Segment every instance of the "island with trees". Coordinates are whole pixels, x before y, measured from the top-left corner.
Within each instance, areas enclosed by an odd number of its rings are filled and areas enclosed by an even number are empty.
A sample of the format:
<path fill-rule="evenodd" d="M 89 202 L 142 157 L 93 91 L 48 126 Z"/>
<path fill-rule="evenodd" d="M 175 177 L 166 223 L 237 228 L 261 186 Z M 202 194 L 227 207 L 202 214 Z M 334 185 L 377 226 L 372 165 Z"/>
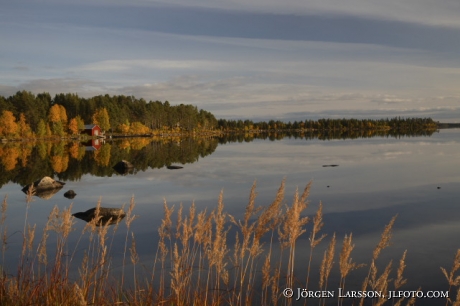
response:
<path fill-rule="evenodd" d="M 167 136 L 174 135 L 183 136 L 201 134 L 220 135 L 228 133 L 264 133 L 268 132 L 293 131 L 307 133 L 333 134 L 342 133 L 363 135 L 363 132 L 394 131 L 400 133 L 410 133 L 427 131 L 432 132 L 441 127 L 447 127 L 429 118 L 404 118 L 398 117 L 374 120 L 370 119 L 325 119 L 288 122 L 277 120 L 254 122 L 248 119 L 244 120 L 236 120 L 218 119 L 211 113 L 192 105 L 172 105 L 167 101 L 148 101 L 131 96 L 117 95 L 111 96 L 107 94 L 88 98 L 84 98 L 72 93 L 63 93 L 57 94 L 53 97 L 48 93 L 34 94 L 27 91 L 19 91 L 14 95 L 7 97 L 0 96 L 0 138 L 4 140 L 15 139 L 76 137 L 80 134 L 86 124 L 98 124 L 104 133 L 114 136 L 121 135 Z"/>

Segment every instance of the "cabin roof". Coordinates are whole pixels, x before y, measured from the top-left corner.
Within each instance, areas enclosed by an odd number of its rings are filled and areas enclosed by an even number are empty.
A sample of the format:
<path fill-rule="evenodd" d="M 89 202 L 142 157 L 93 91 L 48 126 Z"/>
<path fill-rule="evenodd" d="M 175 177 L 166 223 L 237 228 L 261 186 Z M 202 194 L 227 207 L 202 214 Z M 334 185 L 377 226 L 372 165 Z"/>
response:
<path fill-rule="evenodd" d="M 99 126 L 95 124 L 87 124 L 89 125 L 84 125 L 84 129 L 94 129 L 92 128 Z"/>

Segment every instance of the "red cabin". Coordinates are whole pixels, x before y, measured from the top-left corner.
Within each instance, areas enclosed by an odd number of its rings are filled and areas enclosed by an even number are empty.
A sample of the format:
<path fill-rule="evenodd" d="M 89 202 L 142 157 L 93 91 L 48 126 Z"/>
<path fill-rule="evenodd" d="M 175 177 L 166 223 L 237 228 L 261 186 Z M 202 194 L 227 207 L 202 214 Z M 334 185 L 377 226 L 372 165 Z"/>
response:
<path fill-rule="evenodd" d="M 97 125 L 95 124 L 91 124 L 89 125 L 84 125 L 84 129 L 82 133 L 82 134 L 86 134 L 90 136 L 97 136 L 95 137 L 103 136 L 101 128 Z"/>

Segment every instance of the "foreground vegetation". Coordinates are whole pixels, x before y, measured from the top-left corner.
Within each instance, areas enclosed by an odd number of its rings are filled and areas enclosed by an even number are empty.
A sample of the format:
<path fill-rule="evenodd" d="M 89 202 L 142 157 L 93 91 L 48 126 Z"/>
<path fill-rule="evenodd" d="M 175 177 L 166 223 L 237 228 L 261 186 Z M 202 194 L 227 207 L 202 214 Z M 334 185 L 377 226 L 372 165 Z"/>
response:
<path fill-rule="evenodd" d="M 295 298 L 287 299 L 281 294 L 285 288 L 303 288 L 323 291 L 350 288 L 349 282 L 358 268 L 365 271 L 359 290 L 387 291 L 404 289 L 407 281 L 404 277 L 406 251 L 402 255 L 396 268 L 392 261 L 385 263 L 378 259 L 382 251 L 389 246 L 396 217 L 392 218 L 385 228 L 367 263 L 356 263 L 352 258 L 354 246 L 352 233 L 345 235 L 340 248 L 335 234 L 328 238 L 322 233 L 323 219 L 321 202 L 314 216 L 306 216 L 310 183 L 300 194 L 297 190 L 290 205 L 285 204 L 285 186 L 283 181 L 272 203 L 266 207 L 256 207 L 256 183 L 252 187 L 243 220 L 238 220 L 224 211 L 223 193 L 219 197 L 217 207 L 212 211 L 197 212 L 193 204 L 186 214 L 181 204 L 177 211 L 176 217 L 173 221 L 174 208 L 164 202 L 164 216 L 158 231 L 158 246 L 156 254 L 151 254 L 152 268 L 147 268 L 141 264 L 131 226 L 136 217 L 134 213 L 135 203 L 132 197 L 123 222 L 126 231 L 122 271 L 118 273 L 113 272 L 110 252 L 113 240 L 109 236 L 119 230 L 120 222 L 109 232 L 109 225 L 98 226 L 98 216 L 86 225 L 79 241 L 86 241 L 85 253 L 78 267 L 78 277 L 73 276 L 72 265 L 77 245 L 69 245 L 68 237 L 74 226 L 71 208 L 60 210 L 56 207 L 52 210 L 39 242 L 35 241 L 36 227 L 27 225 L 27 214 L 32 198 L 31 190 L 27 197 L 26 219 L 24 224 L 22 251 L 19 255 L 17 270 L 3 266 L 0 278 L 0 305 L 266 305 L 293 304 Z M 304 300 L 307 304 L 322 305 L 330 303 L 340 305 L 372 304 L 413 305 L 417 300 L 400 298 L 349 299 L 336 296 L 332 299 L 320 298 Z M 447 305 L 460 305 L 460 276 L 455 276 L 460 266 L 460 249 L 450 271 L 441 269 L 448 280 L 450 297 L 443 301 Z M 8 240 L 6 219 L 7 201 L 6 196 L 2 204 L 0 225 L 2 240 L 2 258 L 6 256 Z M 300 236 L 308 236 L 309 253 L 302 256 L 303 261 L 307 260 L 306 269 L 301 271 L 297 266 L 299 254 L 297 248 Z M 317 247 L 322 243 L 327 245 L 319 255 L 322 259 L 320 266 L 315 266 L 312 259 L 318 256 Z M 54 250 L 47 249 L 47 240 L 54 235 L 57 242 Z M 334 270 L 338 278 L 331 277 Z M 308 222 L 311 230 L 307 231 Z"/>

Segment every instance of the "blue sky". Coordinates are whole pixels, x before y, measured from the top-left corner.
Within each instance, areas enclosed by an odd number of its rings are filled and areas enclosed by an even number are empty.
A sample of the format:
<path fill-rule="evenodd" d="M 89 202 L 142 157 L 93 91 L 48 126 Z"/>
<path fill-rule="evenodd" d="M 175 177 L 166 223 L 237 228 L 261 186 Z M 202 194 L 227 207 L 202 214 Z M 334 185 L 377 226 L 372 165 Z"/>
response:
<path fill-rule="evenodd" d="M 133 95 L 138 98 L 196 105 L 213 113 L 219 118 L 302 120 L 307 118 L 336 117 L 374 118 L 400 116 L 429 116 L 442 122 L 460 122 L 460 2 L 456 0 L 324 0 L 312 1 L 284 0 L 171 0 L 165 1 L 131 0 L 74 1 L 62 0 L 0 0 L 0 95 L 7 96 L 24 89 L 37 93 L 46 91 L 52 94 L 72 92 L 87 97 L 100 94 Z"/>

